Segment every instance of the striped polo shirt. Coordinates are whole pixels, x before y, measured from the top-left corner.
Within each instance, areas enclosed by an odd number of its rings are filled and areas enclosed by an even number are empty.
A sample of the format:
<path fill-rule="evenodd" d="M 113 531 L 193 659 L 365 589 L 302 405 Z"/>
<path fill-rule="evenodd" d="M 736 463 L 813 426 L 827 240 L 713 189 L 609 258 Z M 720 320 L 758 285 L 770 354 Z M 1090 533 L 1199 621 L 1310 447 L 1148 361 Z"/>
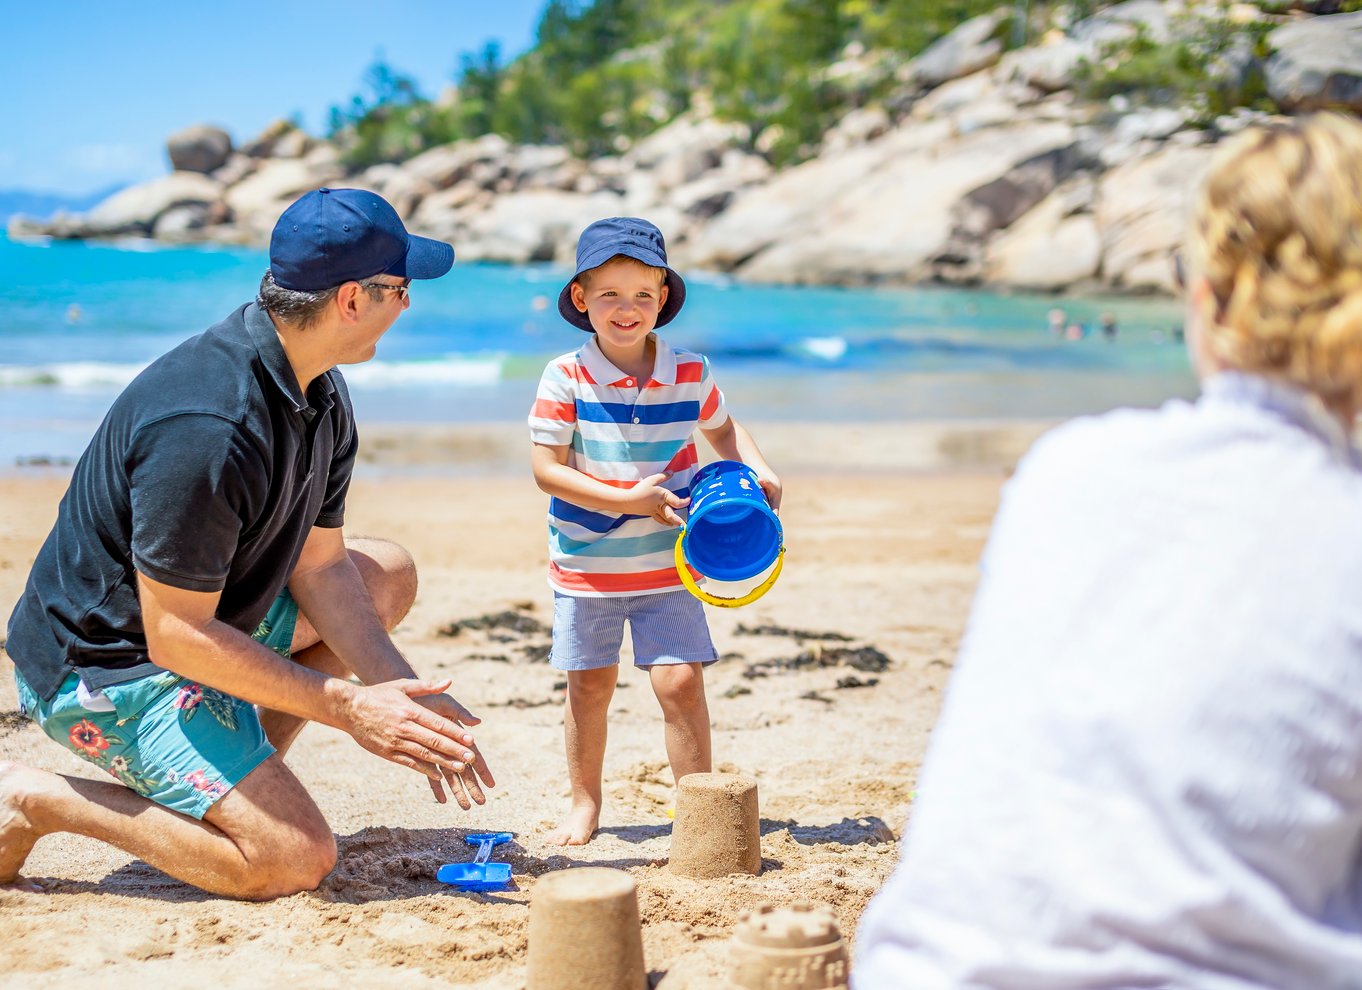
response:
<path fill-rule="evenodd" d="M 694 435 L 696 427 L 713 430 L 729 419 L 722 393 L 712 379 L 707 358 L 687 350 L 674 350 L 658 336 L 652 377 L 644 382 L 619 370 L 605 357 L 594 334 L 578 351 L 555 358 L 544 370 L 529 421 L 532 441 L 540 444 L 569 447 L 567 465 L 614 488 L 630 488 L 648 475 L 667 472 L 663 486 L 685 499 L 698 464 Z M 674 564 L 673 549 L 679 532 L 648 517 L 588 509 L 554 496 L 549 503 L 549 584 L 568 595 L 598 597 L 660 593 L 683 588 Z"/>

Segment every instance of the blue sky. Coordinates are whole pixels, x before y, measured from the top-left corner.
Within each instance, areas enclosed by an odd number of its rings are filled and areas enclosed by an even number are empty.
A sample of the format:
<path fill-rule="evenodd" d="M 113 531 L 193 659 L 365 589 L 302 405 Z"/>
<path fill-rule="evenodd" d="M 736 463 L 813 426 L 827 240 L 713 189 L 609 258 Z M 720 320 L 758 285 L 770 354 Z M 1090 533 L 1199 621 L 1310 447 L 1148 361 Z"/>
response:
<path fill-rule="evenodd" d="M 433 97 L 452 81 L 462 53 L 478 53 L 489 39 L 500 42 L 504 59 L 530 48 L 545 0 L 388 0 L 378 3 L 349 0 L 230 0 L 226 3 L 150 0 L 133 4 L 80 0 L 28 3 L 0 0 L 7 41 L 0 65 L 0 187 L 81 195 L 117 183 L 145 181 L 168 172 L 164 138 L 195 122 L 221 125 L 239 144 L 254 137 L 275 118 L 299 116 L 307 131 L 322 134 L 332 105 L 344 105 L 361 90 L 363 73 L 378 58 L 416 80 L 422 94 Z"/>

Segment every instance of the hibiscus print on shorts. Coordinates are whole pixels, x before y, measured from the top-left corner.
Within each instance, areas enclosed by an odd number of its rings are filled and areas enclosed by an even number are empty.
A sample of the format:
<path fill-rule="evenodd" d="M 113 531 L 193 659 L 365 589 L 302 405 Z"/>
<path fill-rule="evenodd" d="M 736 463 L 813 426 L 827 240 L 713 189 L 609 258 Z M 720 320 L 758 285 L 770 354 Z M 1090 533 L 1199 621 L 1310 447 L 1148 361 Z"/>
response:
<path fill-rule="evenodd" d="M 184 777 L 184 782 L 210 797 L 217 798 L 227 793 L 228 789 L 221 781 L 210 781 L 206 775 L 204 768 L 192 772 Z"/>
<path fill-rule="evenodd" d="M 98 726 L 83 719 L 69 729 L 69 737 L 73 750 L 87 759 L 97 763 L 103 763 L 105 753 L 111 744 L 123 746 L 124 742 L 121 738 L 112 735 L 106 736 Z"/>
<path fill-rule="evenodd" d="M 141 795 L 146 796 L 159 787 L 160 781 L 156 778 L 143 772 L 136 767 L 123 755 L 118 755 L 111 758 L 106 769 L 109 773 L 123 784 Z"/>
<path fill-rule="evenodd" d="M 236 732 L 238 725 L 236 710 L 237 700 L 214 689 L 193 683 L 181 687 L 173 703 L 173 707 L 183 712 L 182 718 L 187 723 L 193 719 L 201 705 L 225 728 Z"/>

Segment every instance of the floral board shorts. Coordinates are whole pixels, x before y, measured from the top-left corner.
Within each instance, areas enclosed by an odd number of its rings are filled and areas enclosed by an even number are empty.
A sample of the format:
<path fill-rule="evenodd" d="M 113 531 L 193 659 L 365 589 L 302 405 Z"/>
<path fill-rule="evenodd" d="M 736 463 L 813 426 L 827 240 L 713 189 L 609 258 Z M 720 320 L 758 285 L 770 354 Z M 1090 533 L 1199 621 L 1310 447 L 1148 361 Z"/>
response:
<path fill-rule="evenodd" d="M 106 772 L 140 795 L 173 810 L 198 819 L 274 751 L 263 732 L 256 709 L 251 704 L 166 671 L 99 690 L 90 690 L 76 673 L 69 674 L 51 700 L 39 699 L 16 668 L 15 674 L 20 706 L 51 738 Z M 277 599 L 252 637 L 287 658 L 299 609 L 286 589 Z"/>

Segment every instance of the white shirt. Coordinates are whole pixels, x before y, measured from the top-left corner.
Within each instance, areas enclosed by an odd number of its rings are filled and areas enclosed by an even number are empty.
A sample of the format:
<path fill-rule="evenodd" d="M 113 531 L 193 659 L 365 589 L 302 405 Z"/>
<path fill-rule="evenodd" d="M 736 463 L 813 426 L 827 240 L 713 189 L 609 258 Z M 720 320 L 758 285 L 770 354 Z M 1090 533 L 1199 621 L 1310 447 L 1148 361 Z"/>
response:
<path fill-rule="evenodd" d="M 1229 372 L 1206 381 L 1200 401 L 1074 421 L 1041 438 L 1007 486 L 982 563 L 983 574 L 943 711 L 933 736 L 898 869 L 866 911 L 858 938 L 854 988 L 1057 990 L 1152 987 L 1209 990 L 1362 988 L 1362 473 L 1341 428 L 1304 392 Z"/>

